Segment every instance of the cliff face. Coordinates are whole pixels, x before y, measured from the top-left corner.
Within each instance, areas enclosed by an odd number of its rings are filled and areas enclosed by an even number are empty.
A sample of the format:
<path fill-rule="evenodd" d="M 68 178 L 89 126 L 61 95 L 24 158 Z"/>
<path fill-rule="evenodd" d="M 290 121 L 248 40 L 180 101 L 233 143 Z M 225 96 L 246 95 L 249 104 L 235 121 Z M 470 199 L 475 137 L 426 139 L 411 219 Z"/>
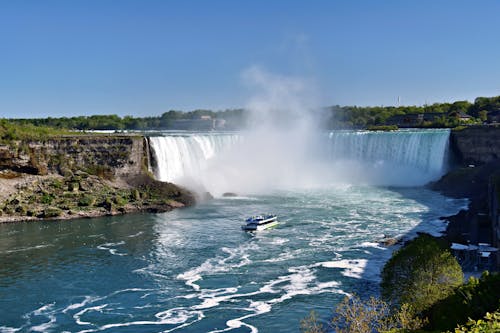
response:
<path fill-rule="evenodd" d="M 431 184 L 431 188 L 453 197 L 466 197 L 470 199 L 468 210 L 447 218 L 450 222 L 447 229 L 447 236 L 450 241 L 462 243 L 469 242 L 473 244 L 480 242 L 485 243 L 491 243 L 496 247 L 500 247 L 499 189 L 500 169 L 500 127 L 492 126 L 476 126 L 458 130 L 452 130 L 450 138 L 450 146 L 460 166 L 442 177 L 438 182 Z M 500 256 L 497 256 L 496 268 L 500 267 Z M 476 167 L 468 167 L 472 165 Z"/>
<path fill-rule="evenodd" d="M 471 165 L 481 165 L 500 159 L 500 127 L 492 126 L 477 126 L 473 127 L 468 127 L 462 130 L 452 130 L 450 138 L 451 148 L 458 160 L 459 164 L 464 166 Z"/>
<path fill-rule="evenodd" d="M 148 161 L 149 151 L 146 139 L 142 136 L 122 135 L 76 135 L 64 137 L 53 137 L 42 142 L 34 141 L 11 142 L 6 145 L 0 145 L 0 222 L 52 219 L 65 219 L 122 214 L 134 212 L 162 212 L 194 204 L 194 196 L 188 191 L 173 184 L 157 181 L 146 170 Z"/>
<path fill-rule="evenodd" d="M 51 173 L 63 175 L 75 170 L 85 170 L 91 173 L 109 177 L 118 177 L 137 174 L 141 173 L 146 157 L 144 146 L 145 142 L 142 136 L 121 136 L 115 135 L 109 136 L 83 135 L 67 137 L 53 138 L 43 142 L 32 141 L 28 142 L 18 142 L 8 145 L 0 145 L 0 170 L 10 170 L 22 173 L 40 175 Z"/>

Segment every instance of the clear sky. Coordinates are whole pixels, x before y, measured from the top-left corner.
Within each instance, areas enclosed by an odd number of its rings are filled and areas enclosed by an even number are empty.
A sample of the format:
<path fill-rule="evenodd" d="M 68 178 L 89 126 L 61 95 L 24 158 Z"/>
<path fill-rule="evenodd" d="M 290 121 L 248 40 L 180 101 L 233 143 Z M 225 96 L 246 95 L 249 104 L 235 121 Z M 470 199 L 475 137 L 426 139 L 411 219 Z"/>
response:
<path fill-rule="evenodd" d="M 397 1 L 353 0 L 280 1 L 276 0 L 212 0 L 208 1 L 176 0 L 153 1 L 145 0 L 88 0 L 54 1 L 0 0 L 0 117 L 34 117 L 112 114 L 141 116 L 158 115 L 168 110 L 221 109 L 245 106 L 252 92 L 242 79 L 244 71 L 253 66 L 277 75 L 307 78 L 313 82 L 321 105 L 396 105 L 400 95 L 402 104 L 420 104 L 500 95 L 500 0 L 401 0 Z"/>

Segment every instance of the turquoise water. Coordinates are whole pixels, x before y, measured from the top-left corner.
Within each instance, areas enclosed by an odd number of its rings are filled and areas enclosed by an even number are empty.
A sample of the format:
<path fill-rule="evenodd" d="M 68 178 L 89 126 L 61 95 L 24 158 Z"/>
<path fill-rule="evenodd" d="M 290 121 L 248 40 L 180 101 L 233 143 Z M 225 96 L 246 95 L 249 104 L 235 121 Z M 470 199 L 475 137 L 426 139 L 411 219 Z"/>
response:
<path fill-rule="evenodd" d="M 5 332 L 259 332 L 298 332 L 300 319 L 314 309 L 324 321 L 328 319 L 335 304 L 348 293 L 368 294 L 377 293 L 380 268 L 391 252 L 375 242 L 384 235 L 409 237 L 419 231 L 438 231 L 445 226 L 437 217 L 454 213 L 464 205 L 463 201 L 449 199 L 423 188 L 396 188 L 361 186 L 346 186 L 304 190 L 274 192 L 268 195 L 216 199 L 194 207 L 161 214 L 147 214 L 53 222 L 0 224 L 0 331 Z M 252 235 L 241 231 L 240 226 L 245 217 L 262 212 L 278 213 L 280 222 L 279 227 Z"/>

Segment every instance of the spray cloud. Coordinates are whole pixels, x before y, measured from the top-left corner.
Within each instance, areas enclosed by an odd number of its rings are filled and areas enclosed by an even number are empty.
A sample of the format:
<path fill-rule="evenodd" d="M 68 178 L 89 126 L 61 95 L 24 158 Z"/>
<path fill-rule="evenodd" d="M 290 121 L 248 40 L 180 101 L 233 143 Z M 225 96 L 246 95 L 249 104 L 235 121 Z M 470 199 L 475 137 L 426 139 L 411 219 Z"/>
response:
<path fill-rule="evenodd" d="M 320 129 L 320 115 L 316 112 L 314 84 L 308 79 L 273 74 L 258 67 L 252 67 L 243 72 L 242 77 L 255 93 L 246 106 L 249 113 L 249 127 L 238 134 L 217 136 L 208 134 L 179 137 L 151 138 L 153 146 L 158 146 L 157 160 L 169 162 L 167 168 L 159 168 L 158 177 L 162 180 L 172 181 L 185 186 L 197 192 L 209 192 L 217 196 L 229 191 L 241 194 L 264 193 L 278 189 L 301 189 L 322 186 L 356 184 L 404 186 L 422 185 L 439 177 L 445 168 L 446 150 L 449 131 L 402 131 L 393 133 L 358 131 L 341 131 L 326 133 Z"/>
<path fill-rule="evenodd" d="M 255 94 L 249 101 L 246 108 L 249 112 L 249 128 L 242 133 L 243 138 L 240 143 L 225 153 L 218 156 L 212 160 L 204 178 L 207 189 L 217 194 L 227 191 L 246 193 L 252 193 L 268 191 L 274 189 L 309 186 L 316 181 L 312 171 L 315 150 L 318 146 L 316 142 L 318 125 L 317 119 L 312 111 L 316 106 L 313 89 L 314 85 L 309 81 L 302 78 L 279 75 L 268 72 L 259 67 L 254 66 L 244 71 L 242 76 L 246 84 L 255 90 Z"/>

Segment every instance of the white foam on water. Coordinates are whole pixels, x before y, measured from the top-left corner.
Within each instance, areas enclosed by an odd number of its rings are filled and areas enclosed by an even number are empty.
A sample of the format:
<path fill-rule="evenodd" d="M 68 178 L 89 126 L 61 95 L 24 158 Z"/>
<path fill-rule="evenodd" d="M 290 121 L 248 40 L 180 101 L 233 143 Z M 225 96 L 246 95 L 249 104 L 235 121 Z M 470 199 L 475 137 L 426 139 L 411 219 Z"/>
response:
<path fill-rule="evenodd" d="M 69 311 L 77 309 L 82 307 L 88 304 L 96 301 L 101 299 L 103 298 L 88 296 L 84 296 L 84 300 L 82 302 L 76 303 L 71 304 L 62 310 L 62 313 L 66 313 Z"/>
<path fill-rule="evenodd" d="M 288 270 L 290 274 L 281 276 L 274 280 L 270 281 L 263 286 L 256 292 L 244 294 L 238 294 L 217 300 L 218 302 L 231 300 L 237 297 L 246 297 L 263 294 L 281 294 L 281 296 L 276 298 L 265 301 L 255 301 L 248 299 L 250 303 L 246 310 L 253 312 L 247 315 L 226 321 L 227 328 L 209 331 L 213 333 L 229 331 L 244 326 L 248 328 L 253 332 L 259 332 L 256 327 L 244 322 L 244 320 L 253 317 L 270 312 L 273 306 L 299 295 L 309 295 L 325 293 L 333 293 L 350 295 L 337 287 L 341 285 L 338 281 L 321 282 L 319 283 L 315 282 L 316 278 L 313 271 L 309 267 L 303 266 L 298 267 L 293 267 Z"/>
<path fill-rule="evenodd" d="M 258 329 L 254 326 L 247 323 L 243 322 L 243 320 L 263 314 L 271 311 L 272 307 L 271 305 L 265 302 L 261 301 L 251 301 L 248 310 L 253 310 L 254 312 L 250 314 L 240 317 L 232 319 L 226 321 L 227 328 L 220 330 L 213 330 L 208 333 L 214 333 L 230 331 L 238 328 L 245 327 L 249 328 L 251 333 L 257 333 Z"/>
<path fill-rule="evenodd" d="M 102 310 L 108 306 L 108 304 L 103 304 L 101 305 L 85 308 L 73 315 L 73 317 L 78 325 L 92 325 L 92 323 L 90 322 L 86 322 L 81 320 L 81 316 L 87 313 L 88 312 L 101 312 L 102 314 Z M 88 331 L 91 332 L 93 331 Z"/>
<path fill-rule="evenodd" d="M 276 262 L 287 261 L 295 258 L 294 254 L 290 252 L 281 252 L 277 257 L 273 257 L 268 259 L 262 260 L 262 262 L 269 262 L 271 263 Z"/>
<path fill-rule="evenodd" d="M 198 295 L 198 298 L 204 302 L 201 304 L 192 306 L 192 308 L 198 310 L 202 309 L 206 309 L 214 307 L 218 305 L 222 302 L 227 301 L 233 298 L 247 296 L 250 294 L 236 294 L 239 288 L 230 287 L 232 288 L 226 288 L 211 290 L 203 290 L 201 295 Z"/>
<path fill-rule="evenodd" d="M 104 238 L 104 235 L 102 234 L 96 234 L 87 236 L 89 238 Z"/>
<path fill-rule="evenodd" d="M 131 272 L 138 274 L 142 274 L 147 275 L 161 279 L 165 279 L 166 277 L 166 275 L 159 273 L 154 272 L 156 265 L 152 264 L 149 265 L 138 269 L 136 269 Z"/>
<path fill-rule="evenodd" d="M 208 272 L 206 271 L 214 272 L 215 268 L 209 261 L 205 261 L 202 265 L 183 273 L 179 274 L 176 278 L 181 280 L 185 280 L 185 284 L 188 286 L 192 287 L 196 291 L 200 290 L 200 286 L 199 285 L 194 282 L 196 282 L 202 279 L 201 272 Z"/>
<path fill-rule="evenodd" d="M 143 234 L 144 232 L 142 231 L 137 232 L 136 234 L 130 235 L 129 234 L 128 238 L 134 238 L 139 236 Z"/>
<path fill-rule="evenodd" d="M 46 332 L 50 331 L 51 328 L 55 326 L 54 325 L 56 321 L 56 317 L 54 316 L 49 316 L 49 322 L 45 323 L 35 326 L 31 327 L 31 329 L 29 330 L 36 332 Z"/>
<path fill-rule="evenodd" d="M 42 244 L 44 245 L 40 245 L 29 247 L 25 247 L 12 250 L 0 251 L 0 253 L 11 253 L 22 252 L 26 251 L 35 250 L 39 249 L 54 246 L 51 244 Z"/>
<path fill-rule="evenodd" d="M 30 328 L 30 331 L 39 332 L 46 332 L 50 330 L 54 325 L 56 321 L 55 313 L 54 308 L 55 303 L 51 303 L 43 306 L 31 312 L 26 315 L 29 319 L 32 316 L 44 316 L 48 318 L 49 320 L 48 322 L 37 325 Z"/>
<path fill-rule="evenodd" d="M 427 233 L 435 237 L 441 237 L 446 231 L 446 229 L 448 225 L 448 221 L 437 219 L 433 219 L 435 220 L 428 221 L 427 223 L 418 225 L 410 235 L 412 236 L 416 236 L 417 232 Z"/>
<path fill-rule="evenodd" d="M 111 247 L 122 245 L 126 244 L 125 243 L 124 241 L 119 241 L 121 242 L 113 243 L 107 243 L 100 245 L 97 246 L 97 249 L 102 250 L 109 251 L 110 254 L 118 256 L 125 256 L 128 254 L 118 252 L 118 250 Z"/>
<path fill-rule="evenodd" d="M 359 245 L 359 246 L 363 248 L 367 248 L 369 247 L 378 249 L 383 250 L 387 250 L 387 248 L 380 245 L 380 243 L 376 242 L 364 242 Z"/>
<path fill-rule="evenodd" d="M 251 263 L 248 252 L 259 247 L 255 244 L 251 243 L 246 243 L 234 249 L 226 247 L 221 248 L 221 251 L 230 255 L 226 257 L 218 256 L 214 258 L 210 258 L 205 261 L 199 266 L 180 274 L 178 274 L 176 278 L 180 280 L 185 280 L 185 284 L 191 287 L 196 291 L 200 290 L 200 286 L 196 282 L 202 279 L 202 274 L 210 275 L 230 271 L 231 269 L 245 266 Z M 235 258 L 237 261 L 233 262 Z"/>
<path fill-rule="evenodd" d="M 155 291 L 155 289 L 141 288 L 125 288 L 127 289 L 118 290 L 111 293 L 108 297 L 114 296 L 119 294 L 131 292 L 148 292 Z"/>
<path fill-rule="evenodd" d="M 344 269 L 342 273 L 343 276 L 359 279 L 361 279 L 365 269 L 367 265 L 368 259 L 343 259 L 343 260 L 323 262 L 317 264 L 323 267 L 328 268 L 339 268 Z"/>
<path fill-rule="evenodd" d="M 44 305 L 43 306 L 31 312 L 31 314 L 36 315 L 42 315 L 49 310 L 53 309 L 55 303 L 52 303 Z"/>
<path fill-rule="evenodd" d="M 289 239 L 277 237 L 273 237 L 275 238 L 272 238 L 271 243 L 275 245 L 282 245 L 289 242 Z"/>
<path fill-rule="evenodd" d="M 262 200 L 256 197 L 246 196 L 237 196 L 229 197 L 219 196 L 216 198 L 224 200 L 237 200 L 254 201 L 260 201 Z"/>
<path fill-rule="evenodd" d="M 181 324 L 171 329 L 162 331 L 163 332 L 170 332 L 190 325 L 203 319 L 205 315 L 200 311 L 191 311 L 180 308 L 176 308 L 160 312 L 155 315 L 159 320 L 157 321 L 148 321 L 148 320 L 117 323 L 108 324 L 100 326 L 98 328 L 79 331 L 79 333 L 89 333 L 94 332 L 103 331 L 115 328 L 135 326 L 147 326 L 168 325 L 172 325 Z M 196 317 L 192 321 L 188 322 L 187 320 L 192 319 L 190 318 Z"/>
<path fill-rule="evenodd" d="M 195 314 L 199 316 L 200 312 L 189 311 L 183 308 L 175 308 L 167 310 L 158 313 L 154 316 L 159 319 L 162 324 L 180 324 L 185 323 L 189 319 L 195 315 Z"/>

